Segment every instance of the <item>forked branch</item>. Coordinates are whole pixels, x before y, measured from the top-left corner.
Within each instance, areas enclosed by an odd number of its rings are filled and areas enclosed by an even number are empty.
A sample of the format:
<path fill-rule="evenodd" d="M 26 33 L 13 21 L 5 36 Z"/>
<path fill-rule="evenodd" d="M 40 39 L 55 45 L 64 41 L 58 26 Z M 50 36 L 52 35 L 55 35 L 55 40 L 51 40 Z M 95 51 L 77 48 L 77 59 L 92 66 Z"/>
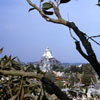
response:
<path fill-rule="evenodd" d="M 51 1 L 49 2 L 52 6 L 55 14 L 57 18 L 58 19 L 54 19 L 50 17 L 45 14 L 44 13 L 44 12 L 29 0 L 26 1 L 30 4 L 28 5 L 30 5 L 35 8 L 46 21 L 50 22 L 64 25 L 73 30 L 80 40 L 82 44 L 85 49 L 87 54 L 84 53 L 81 48 L 79 42 L 78 43 L 76 39 L 76 48 L 81 55 L 87 60 L 88 60 L 88 61 L 93 67 L 99 76 L 100 76 L 100 65 L 92 48 L 91 44 L 88 40 L 86 33 L 83 32 L 79 30 L 79 29 L 76 25 L 75 23 L 64 20 L 61 16 L 59 10 L 58 6 L 56 7 L 54 3 Z M 75 38 L 74 39 L 75 41 Z"/>

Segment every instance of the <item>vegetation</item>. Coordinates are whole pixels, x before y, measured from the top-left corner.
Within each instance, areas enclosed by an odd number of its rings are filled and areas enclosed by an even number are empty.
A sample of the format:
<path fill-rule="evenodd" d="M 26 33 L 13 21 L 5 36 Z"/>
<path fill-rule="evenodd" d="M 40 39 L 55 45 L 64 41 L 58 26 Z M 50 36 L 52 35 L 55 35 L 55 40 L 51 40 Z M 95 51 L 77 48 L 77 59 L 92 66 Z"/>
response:
<path fill-rule="evenodd" d="M 49 79 L 43 75 L 45 74 L 40 72 L 40 69 L 38 72 L 31 64 L 27 66 L 21 64 L 19 59 L 16 57 L 12 58 L 10 55 L 9 57 L 5 55 L 4 57 L 0 59 L 0 99 L 3 100 L 44 100 L 52 100 L 50 99 L 53 94 L 55 94 L 57 100 L 58 98 L 61 100 L 71 100 L 68 96 L 59 89 L 59 85 L 62 89 L 62 84 L 58 82 L 57 85 L 58 83 L 58 87 L 56 84 Z M 79 29 L 74 22 L 70 22 L 63 19 L 59 11 L 59 5 L 62 3 L 67 3 L 71 1 L 72 0 L 57 0 L 51 1 L 53 0 L 48 1 L 40 0 L 40 4 L 39 8 L 36 4 L 33 3 L 29 0 L 27 0 L 27 1 L 32 8 L 28 9 L 30 10 L 28 11 L 37 10 L 44 19 L 49 22 L 60 24 L 64 25 L 69 28 L 69 33 L 70 31 L 71 36 L 75 41 L 76 48 L 79 53 L 91 64 L 96 72 L 97 72 L 98 76 L 100 76 L 100 65 L 93 50 L 90 41 L 89 43 L 89 38 L 99 45 L 100 45 L 100 44 L 95 41 L 92 37 L 90 37 L 85 33 L 79 30 Z M 92 68 L 86 66 L 81 68 L 83 69 L 77 68 L 74 66 L 73 66 L 68 70 L 70 71 L 69 76 L 70 74 L 70 78 L 68 78 L 72 86 L 74 85 L 74 82 L 78 82 L 78 80 L 87 85 L 88 87 L 91 82 L 91 78 L 89 77 L 94 77 L 93 80 L 95 80 L 94 73 L 94 72 L 92 69 Z M 77 36 L 78 36 L 79 40 L 72 36 L 71 29 L 74 31 Z M 54 19 L 49 16 L 55 14 L 57 18 L 58 19 Z M 81 42 L 86 51 L 86 54 L 82 49 L 80 43 Z M 0 50 L 0 53 L 2 53 L 3 49 L 2 47 Z M 78 75 L 80 74 L 77 73 L 82 73 L 82 77 Z M 53 11 L 47 11 L 51 9 L 51 7 Z M 14 60 L 17 58 L 17 61 Z M 52 74 L 51 76 L 53 77 Z"/>
<path fill-rule="evenodd" d="M 49 73 L 46 74 L 41 72 L 38 68 L 38 65 L 36 69 L 32 64 L 24 65 L 26 64 L 21 64 L 19 59 L 16 57 L 13 58 L 10 56 L 5 55 L 4 57 L 0 59 L 0 100 L 52 100 L 50 99 L 54 100 L 58 98 L 61 100 L 65 100 L 67 98 L 69 100 L 70 100 L 67 95 L 60 90 L 50 79 L 51 76 L 53 80 L 55 79 L 53 74 Z M 3 49 L 0 49 L 1 50 L 0 52 L 1 54 Z M 15 60 L 16 58 L 17 60 L 17 61 Z M 55 94 L 54 97 L 53 94 L 54 94 Z M 59 95 L 61 94 L 62 96 Z M 52 99 L 52 95 L 53 97 Z"/>
<path fill-rule="evenodd" d="M 87 87 L 94 83 L 96 84 L 97 83 L 96 74 L 94 70 L 90 64 L 84 64 L 80 67 L 74 66 L 72 66 L 66 69 L 58 66 L 55 66 L 57 67 L 52 70 L 55 71 L 59 71 L 63 72 L 63 70 L 65 70 L 64 75 L 60 77 L 57 78 L 55 74 L 51 71 L 51 72 L 44 73 L 40 71 L 38 64 L 35 68 L 33 64 L 21 64 L 19 59 L 16 57 L 13 58 L 10 56 L 5 55 L 4 57 L 0 59 L 0 94 L 1 100 L 7 100 L 7 99 L 11 100 L 15 100 L 19 98 L 21 100 L 46 100 L 43 98 L 46 98 L 48 100 L 53 97 L 52 96 L 54 93 L 55 95 L 54 99 L 55 98 L 58 98 L 62 100 L 64 99 L 61 96 L 61 94 L 64 95 L 65 98 L 67 98 L 67 100 L 71 99 L 66 96 L 59 88 L 68 88 L 73 89 L 75 85 L 75 83 L 80 83 L 85 85 L 85 88 L 89 88 Z M 64 82 L 63 82 L 64 80 L 66 84 L 64 86 Z"/>

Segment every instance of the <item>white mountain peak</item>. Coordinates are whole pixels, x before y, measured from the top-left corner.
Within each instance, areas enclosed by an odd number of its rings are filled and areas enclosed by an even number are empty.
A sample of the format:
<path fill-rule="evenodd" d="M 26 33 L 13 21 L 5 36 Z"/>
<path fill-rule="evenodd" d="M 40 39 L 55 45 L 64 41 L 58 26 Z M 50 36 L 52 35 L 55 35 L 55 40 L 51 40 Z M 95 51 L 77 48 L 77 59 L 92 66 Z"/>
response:
<path fill-rule="evenodd" d="M 43 57 L 48 58 L 53 58 L 51 50 L 48 48 L 46 48 L 45 53 L 44 51 Z"/>

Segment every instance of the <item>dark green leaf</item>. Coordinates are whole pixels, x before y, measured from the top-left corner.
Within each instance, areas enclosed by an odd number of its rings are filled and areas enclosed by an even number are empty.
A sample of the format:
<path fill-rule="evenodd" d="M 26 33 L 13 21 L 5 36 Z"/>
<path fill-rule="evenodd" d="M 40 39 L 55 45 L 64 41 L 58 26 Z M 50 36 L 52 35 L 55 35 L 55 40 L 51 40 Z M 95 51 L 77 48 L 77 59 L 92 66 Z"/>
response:
<path fill-rule="evenodd" d="M 17 56 L 17 60 L 18 64 L 22 64 L 21 63 L 18 57 Z"/>
<path fill-rule="evenodd" d="M 99 3 L 96 5 L 100 6 L 100 3 Z"/>
<path fill-rule="evenodd" d="M 3 48 L 0 49 L 0 55 L 3 51 Z"/>
<path fill-rule="evenodd" d="M 67 3 L 71 0 L 61 0 L 60 3 Z"/>
<path fill-rule="evenodd" d="M 36 8 L 30 8 L 28 12 L 29 12 L 35 9 Z"/>
<path fill-rule="evenodd" d="M 50 11 L 43 10 L 43 12 L 47 15 L 53 15 L 53 13 L 54 12 Z"/>
<path fill-rule="evenodd" d="M 47 10 L 53 7 L 52 6 L 50 3 L 47 2 L 43 4 L 42 8 L 43 10 Z"/>
<path fill-rule="evenodd" d="M 18 57 L 14 57 L 13 59 L 12 57 L 12 61 L 17 58 Z"/>
<path fill-rule="evenodd" d="M 8 59 L 9 60 L 11 60 L 11 56 L 12 58 L 11 54 Z"/>

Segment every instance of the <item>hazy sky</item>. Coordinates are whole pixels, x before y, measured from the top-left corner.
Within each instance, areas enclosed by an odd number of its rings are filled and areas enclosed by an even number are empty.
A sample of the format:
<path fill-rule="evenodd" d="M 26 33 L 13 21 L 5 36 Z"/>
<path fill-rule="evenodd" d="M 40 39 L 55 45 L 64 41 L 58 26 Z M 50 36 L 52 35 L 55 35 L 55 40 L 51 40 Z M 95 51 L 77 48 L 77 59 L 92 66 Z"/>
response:
<path fill-rule="evenodd" d="M 53 56 L 62 62 L 86 62 L 86 60 L 79 54 L 75 48 L 74 40 L 70 37 L 69 33 L 68 28 L 62 25 L 59 25 L 47 22 L 41 17 L 37 11 L 33 11 L 29 13 L 28 14 L 28 10 L 30 7 L 26 1 L 27 0 L 0 0 L 0 48 L 4 46 L 4 51 L 2 55 L 0 55 L 0 57 L 2 57 L 6 54 L 7 55 L 17 56 L 19 57 L 21 61 L 26 62 L 39 61 L 46 48 L 48 47 L 52 50 Z M 63 5 L 60 5 L 60 11 L 63 18 L 67 20 L 69 14 L 69 17 L 70 21 L 74 21 L 81 31 L 85 32 L 86 33 L 90 36 L 95 35 L 99 35 L 100 33 L 100 7 L 96 6 L 97 2 L 97 0 L 70 0 L 72 1 L 68 3 Z M 99 46 L 92 42 L 93 48 L 96 53 L 97 57 L 100 62 L 100 46 Z M 95 39 L 100 43 L 100 38 Z M 37 3 L 37 0 L 33 0 L 34 2 L 36 1 Z M 73 35 L 75 35 L 74 32 Z"/>

